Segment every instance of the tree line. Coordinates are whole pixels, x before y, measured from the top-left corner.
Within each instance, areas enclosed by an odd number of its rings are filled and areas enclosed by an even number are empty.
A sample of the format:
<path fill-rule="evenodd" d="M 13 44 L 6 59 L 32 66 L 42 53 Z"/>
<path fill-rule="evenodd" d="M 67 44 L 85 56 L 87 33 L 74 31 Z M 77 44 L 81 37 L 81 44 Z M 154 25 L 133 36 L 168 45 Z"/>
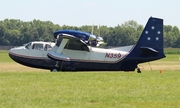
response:
<path fill-rule="evenodd" d="M 24 22 L 24 21 L 13 19 L 7 19 L 0 21 L 0 46 L 19 46 L 32 41 L 54 41 L 53 34 L 56 30 L 67 30 L 69 29 L 74 30 L 78 30 L 91 33 L 92 29 L 92 25 L 85 25 L 80 27 L 63 25 L 61 26 L 57 24 L 55 24 L 50 21 L 42 21 L 34 19 L 33 21 Z M 101 26 L 100 28 L 100 32 L 99 33 L 99 28 L 98 26 L 94 26 L 94 34 L 103 37 L 104 41 L 106 44 L 106 46 L 119 46 L 132 45 L 136 43 L 140 36 L 144 27 L 133 20 L 130 20 L 114 27 Z M 169 25 L 164 25 L 164 47 L 180 48 L 180 31 L 178 27 Z"/>

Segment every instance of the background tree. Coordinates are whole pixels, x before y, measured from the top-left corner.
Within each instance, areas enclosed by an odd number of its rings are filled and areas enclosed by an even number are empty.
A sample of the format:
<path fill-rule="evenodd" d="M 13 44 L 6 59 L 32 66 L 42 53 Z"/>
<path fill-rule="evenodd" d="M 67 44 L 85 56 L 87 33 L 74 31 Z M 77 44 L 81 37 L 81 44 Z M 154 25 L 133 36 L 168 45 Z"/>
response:
<path fill-rule="evenodd" d="M 61 26 L 57 24 L 54 24 L 50 21 L 42 21 L 34 19 L 33 21 L 25 22 L 19 20 L 11 19 L 6 19 L 2 21 L 0 21 L 0 45 L 3 46 L 1 45 L 17 46 L 22 45 L 31 41 L 54 41 L 53 35 L 53 31 L 54 32 L 58 30 L 80 30 L 86 32 L 91 33 L 92 29 L 92 25 L 85 25 L 80 27 L 64 25 Z M 116 27 L 111 27 L 103 26 L 105 25 L 100 26 L 100 33 L 99 31 L 99 27 L 98 25 L 94 25 L 94 30 L 93 34 L 98 35 L 100 35 L 104 40 L 106 44 L 107 42 L 106 46 L 122 46 L 135 44 L 138 40 L 141 34 L 144 27 L 143 26 L 138 24 L 136 21 L 131 20 L 129 21 L 123 23 L 123 24 L 115 26 Z M 180 48 L 180 32 L 178 26 L 164 25 L 164 47 L 169 47 Z"/>

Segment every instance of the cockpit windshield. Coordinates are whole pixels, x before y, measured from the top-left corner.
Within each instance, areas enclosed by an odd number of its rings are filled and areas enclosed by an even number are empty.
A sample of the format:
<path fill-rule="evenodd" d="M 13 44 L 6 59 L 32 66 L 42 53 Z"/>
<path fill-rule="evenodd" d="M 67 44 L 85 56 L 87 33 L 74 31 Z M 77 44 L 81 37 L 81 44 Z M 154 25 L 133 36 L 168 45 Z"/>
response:
<path fill-rule="evenodd" d="M 25 48 L 30 49 L 31 45 L 31 42 L 27 44 L 26 43 Z"/>

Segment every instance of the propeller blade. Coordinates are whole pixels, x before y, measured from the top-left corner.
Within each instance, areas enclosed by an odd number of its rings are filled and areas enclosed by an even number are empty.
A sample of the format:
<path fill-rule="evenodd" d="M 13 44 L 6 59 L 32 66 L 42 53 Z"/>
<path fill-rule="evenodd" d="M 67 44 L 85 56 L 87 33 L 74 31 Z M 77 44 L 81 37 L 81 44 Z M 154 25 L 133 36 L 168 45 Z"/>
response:
<path fill-rule="evenodd" d="M 94 30 L 94 22 L 92 25 L 92 29 L 91 34 L 93 34 Z"/>

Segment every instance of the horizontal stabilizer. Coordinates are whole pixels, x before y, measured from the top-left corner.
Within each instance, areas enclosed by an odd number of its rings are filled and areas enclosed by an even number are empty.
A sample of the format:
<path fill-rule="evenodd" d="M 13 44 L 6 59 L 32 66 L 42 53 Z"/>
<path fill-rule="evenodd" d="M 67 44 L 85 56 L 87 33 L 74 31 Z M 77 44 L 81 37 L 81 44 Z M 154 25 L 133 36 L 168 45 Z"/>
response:
<path fill-rule="evenodd" d="M 71 60 L 67 57 L 61 54 L 59 54 L 55 52 L 49 52 L 47 55 L 48 57 L 52 59 L 60 61 L 59 60 L 67 61 L 69 61 Z"/>
<path fill-rule="evenodd" d="M 158 53 L 158 51 L 150 47 L 140 47 L 140 48 L 143 53 L 142 52 L 143 56 L 156 56 Z"/>
<path fill-rule="evenodd" d="M 147 52 L 151 52 L 158 53 L 158 51 L 152 48 L 148 47 L 140 47 L 140 49 L 146 52 L 147 50 Z"/>

